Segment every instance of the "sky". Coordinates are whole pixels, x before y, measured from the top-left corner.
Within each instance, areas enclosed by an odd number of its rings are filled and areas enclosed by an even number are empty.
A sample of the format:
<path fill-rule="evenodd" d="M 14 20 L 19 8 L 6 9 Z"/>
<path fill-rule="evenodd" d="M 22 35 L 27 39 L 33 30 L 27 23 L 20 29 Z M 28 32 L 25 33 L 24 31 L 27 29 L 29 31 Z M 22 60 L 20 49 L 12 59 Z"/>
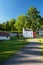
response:
<path fill-rule="evenodd" d="M 37 8 L 38 11 L 40 11 L 40 15 L 43 16 L 43 0 L 0 0 L 0 23 L 4 22 L 13 18 L 17 19 L 19 17 L 17 16 L 24 15 L 25 15 L 29 9 L 29 8 L 33 6 Z"/>

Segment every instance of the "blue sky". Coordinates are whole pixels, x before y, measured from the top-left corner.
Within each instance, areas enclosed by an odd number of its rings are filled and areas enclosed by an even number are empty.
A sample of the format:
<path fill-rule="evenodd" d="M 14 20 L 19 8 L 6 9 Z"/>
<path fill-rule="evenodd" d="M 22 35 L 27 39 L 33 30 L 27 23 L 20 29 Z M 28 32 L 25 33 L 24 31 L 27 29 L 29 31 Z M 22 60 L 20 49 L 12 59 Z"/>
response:
<path fill-rule="evenodd" d="M 40 15 L 43 16 L 43 0 L 0 0 L 0 23 L 4 22 L 5 21 L 10 19 L 15 18 L 17 19 L 19 15 L 23 15 L 24 14 L 25 15 L 29 8 L 32 6 L 36 7 L 40 12 Z"/>

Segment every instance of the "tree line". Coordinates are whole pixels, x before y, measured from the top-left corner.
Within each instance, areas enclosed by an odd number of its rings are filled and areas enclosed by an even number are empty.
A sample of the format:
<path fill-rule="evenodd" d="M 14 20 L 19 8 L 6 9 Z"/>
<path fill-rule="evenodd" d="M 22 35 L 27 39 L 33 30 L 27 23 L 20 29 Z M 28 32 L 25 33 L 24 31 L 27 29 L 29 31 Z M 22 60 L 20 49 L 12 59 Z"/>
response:
<path fill-rule="evenodd" d="M 4 31 L 13 32 L 17 31 L 18 32 L 22 32 L 23 28 L 28 28 L 34 30 L 32 31 L 37 31 L 41 28 L 43 28 L 43 17 L 40 16 L 40 12 L 36 9 L 38 8 L 33 7 L 29 7 L 31 8 L 27 11 L 26 15 L 22 15 L 18 16 L 18 19 L 14 19 L 14 18 L 5 22 L 4 21 L 1 25 L 0 23 L 0 31 Z"/>

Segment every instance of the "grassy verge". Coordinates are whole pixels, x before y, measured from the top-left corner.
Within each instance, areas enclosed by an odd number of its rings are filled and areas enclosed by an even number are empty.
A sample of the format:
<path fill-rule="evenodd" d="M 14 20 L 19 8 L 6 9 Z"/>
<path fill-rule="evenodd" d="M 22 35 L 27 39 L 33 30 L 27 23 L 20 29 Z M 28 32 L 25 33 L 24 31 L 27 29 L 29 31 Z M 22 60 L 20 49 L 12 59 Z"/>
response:
<path fill-rule="evenodd" d="M 27 44 L 29 43 L 27 42 L 25 42 L 23 37 L 12 37 L 10 40 L 6 41 L 0 41 L 0 63 L 1 63 L 8 59 L 9 58 L 19 50 Z"/>
<path fill-rule="evenodd" d="M 42 52 L 42 57 L 43 55 L 43 37 L 40 42 L 41 43 L 41 47 L 42 49 L 41 48 Z"/>

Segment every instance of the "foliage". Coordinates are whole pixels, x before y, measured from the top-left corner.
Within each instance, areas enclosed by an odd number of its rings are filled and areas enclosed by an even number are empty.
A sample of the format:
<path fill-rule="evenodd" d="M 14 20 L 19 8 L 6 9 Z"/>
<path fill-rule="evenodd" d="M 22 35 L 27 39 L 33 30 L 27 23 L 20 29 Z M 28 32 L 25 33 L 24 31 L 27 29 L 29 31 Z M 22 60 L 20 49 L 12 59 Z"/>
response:
<path fill-rule="evenodd" d="M 33 31 L 37 31 L 37 29 L 38 29 L 40 25 L 39 26 L 39 22 L 41 18 L 39 14 L 40 13 L 35 7 L 31 7 L 28 11 L 27 14 L 32 22 L 31 27 L 33 30 Z"/>
<path fill-rule="evenodd" d="M 14 25 L 16 21 L 16 19 L 11 19 L 11 20 L 4 22 L 1 24 L 0 25 L 0 30 L 6 31 L 10 31 L 11 32 L 12 31 L 13 33 L 15 29 L 16 30 L 15 26 Z"/>
<path fill-rule="evenodd" d="M 28 10 L 26 15 L 22 15 L 18 16 L 18 19 L 17 20 L 13 18 L 13 19 L 7 21 L 2 23 L 1 25 L 0 23 L 0 31 L 5 31 L 16 32 L 14 31 L 20 32 L 18 31 L 22 32 L 23 27 L 26 28 L 30 28 L 34 31 L 38 31 L 40 29 L 38 28 L 43 28 L 43 17 L 40 16 L 40 12 L 36 9 L 38 8 L 32 7 L 30 7 L 29 10 Z"/>
<path fill-rule="evenodd" d="M 15 26 L 18 31 L 22 31 L 23 28 L 25 23 L 25 16 L 21 15 L 23 16 L 19 16 L 17 22 L 16 20 Z"/>

